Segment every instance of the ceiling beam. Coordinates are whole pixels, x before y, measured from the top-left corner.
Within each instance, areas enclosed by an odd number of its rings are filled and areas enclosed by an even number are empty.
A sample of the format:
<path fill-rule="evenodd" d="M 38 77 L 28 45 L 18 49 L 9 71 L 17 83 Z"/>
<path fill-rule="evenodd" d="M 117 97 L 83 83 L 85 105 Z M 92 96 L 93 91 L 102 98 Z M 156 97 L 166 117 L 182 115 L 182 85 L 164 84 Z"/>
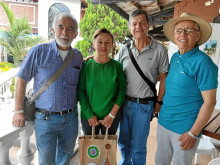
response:
<path fill-rule="evenodd" d="M 141 9 L 143 10 L 148 9 L 146 8 L 153 6 L 151 5 L 156 4 L 154 3 L 156 2 L 157 7 L 158 6 L 158 2 L 156 0 L 155 2 L 153 1 L 151 3 L 146 6 L 142 6 Z"/>
<path fill-rule="evenodd" d="M 103 4 L 116 3 L 125 2 L 123 3 L 130 2 L 135 2 L 135 0 L 91 0 L 89 1 L 93 4 L 100 4 L 98 3 Z M 136 0 L 136 2 L 141 1 L 156 1 L 154 0 Z"/>
<path fill-rule="evenodd" d="M 95 4 L 99 4 L 100 1 L 100 4 L 104 4 L 111 8 L 112 9 L 120 15 L 127 20 L 129 19 L 129 15 L 120 8 L 114 3 L 119 2 L 120 2 L 123 0 L 90 0 L 91 2 L 91 3 Z M 160 13 L 154 13 L 156 14 L 149 15 L 149 18 L 151 25 L 162 25 L 168 21 L 162 20 L 158 20 L 158 19 L 168 16 L 173 16 L 174 10 L 173 8 L 163 11 L 158 12 Z M 134 1 L 130 2 L 134 5 Z M 150 0 L 148 1 L 152 1 L 154 0 Z M 126 0 L 123 2 L 128 1 Z M 137 8 L 139 7 L 137 6 L 136 6 Z M 128 0 L 130 1 L 132 0 Z M 138 0 L 140 1 L 142 0 Z"/>
<path fill-rule="evenodd" d="M 137 8 L 135 9 L 139 9 L 137 10 L 141 9 L 141 7 L 137 1 L 133 1 L 129 3 Z"/>
<path fill-rule="evenodd" d="M 163 17 L 169 16 L 173 16 L 174 10 L 174 8 L 172 8 L 162 11 L 159 12 L 154 14 L 150 15 L 152 18 Z"/>
<path fill-rule="evenodd" d="M 167 20 L 152 20 L 152 22 L 149 18 L 149 21 L 150 25 L 154 26 L 157 25 L 163 25 L 167 22 L 169 21 Z"/>
<path fill-rule="evenodd" d="M 109 4 L 105 4 L 112 9 L 120 15 L 127 20 L 129 19 L 129 15 L 120 8 L 114 4 L 110 4 L 112 3 Z"/>
<path fill-rule="evenodd" d="M 158 13 L 153 14 L 147 17 L 149 17 L 149 20 L 150 24 L 154 26 L 155 25 L 163 25 L 167 22 L 169 21 L 169 17 L 172 17 L 174 12 L 174 8 L 169 9 L 164 11 L 161 11 Z M 160 18 L 165 18 L 163 17 L 168 17 L 168 19 L 162 19 Z"/>
<path fill-rule="evenodd" d="M 161 41 L 168 41 L 168 40 L 164 34 L 163 31 L 163 26 L 159 26 L 161 27 L 156 27 L 151 30 L 149 30 L 148 34 L 154 38 Z"/>

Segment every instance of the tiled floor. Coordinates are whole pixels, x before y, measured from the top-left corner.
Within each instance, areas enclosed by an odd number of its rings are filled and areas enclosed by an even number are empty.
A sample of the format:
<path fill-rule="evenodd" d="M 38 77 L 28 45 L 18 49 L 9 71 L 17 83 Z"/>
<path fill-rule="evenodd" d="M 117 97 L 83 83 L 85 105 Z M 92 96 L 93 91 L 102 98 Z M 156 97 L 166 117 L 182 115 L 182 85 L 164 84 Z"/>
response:
<path fill-rule="evenodd" d="M 157 119 L 153 119 L 153 121 L 151 123 L 150 133 L 148 138 L 147 145 L 147 163 L 145 164 L 150 165 L 155 165 L 154 161 L 157 145 L 156 134 L 157 136 Z M 211 156 L 209 155 L 201 155 L 199 156 L 200 164 L 198 165 L 208 165 L 208 163 L 211 159 Z M 120 159 L 120 152 L 121 151 L 117 150 L 117 161 L 121 160 Z M 194 165 L 194 163 L 192 164 Z"/>
<path fill-rule="evenodd" d="M 150 133 L 147 144 L 147 165 L 155 165 L 154 160 L 155 155 L 156 151 L 157 144 L 156 139 L 157 121 L 157 119 L 154 119 L 151 123 L 151 128 Z M 208 165 L 208 163 L 211 159 L 211 156 L 209 155 L 200 155 L 200 165 Z M 10 149 L 10 155 L 12 158 L 13 162 L 16 162 L 15 160 L 18 149 L 17 147 L 12 147 L 12 149 Z M 78 154 L 76 154 L 74 158 L 71 161 L 71 165 L 78 165 Z M 118 148 L 117 150 L 117 159 L 118 163 L 120 159 L 120 153 Z M 35 153 L 35 159 L 33 160 L 36 160 L 36 155 Z M 14 165 L 16 165 L 18 164 L 14 163 Z M 35 165 L 37 165 L 36 162 Z M 192 164 L 194 165 L 194 163 Z"/>

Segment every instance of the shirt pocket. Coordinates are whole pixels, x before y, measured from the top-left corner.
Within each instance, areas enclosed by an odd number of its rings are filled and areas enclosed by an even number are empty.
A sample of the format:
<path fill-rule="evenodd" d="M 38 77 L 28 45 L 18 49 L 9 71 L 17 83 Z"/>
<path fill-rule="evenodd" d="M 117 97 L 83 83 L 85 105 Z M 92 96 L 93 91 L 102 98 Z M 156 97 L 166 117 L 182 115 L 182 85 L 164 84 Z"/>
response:
<path fill-rule="evenodd" d="M 70 86 L 71 85 L 77 85 L 78 84 L 78 80 L 80 72 L 80 69 L 76 68 L 78 69 L 74 68 L 71 68 L 70 74 L 69 74 L 68 78 L 69 82 L 68 80 Z"/>

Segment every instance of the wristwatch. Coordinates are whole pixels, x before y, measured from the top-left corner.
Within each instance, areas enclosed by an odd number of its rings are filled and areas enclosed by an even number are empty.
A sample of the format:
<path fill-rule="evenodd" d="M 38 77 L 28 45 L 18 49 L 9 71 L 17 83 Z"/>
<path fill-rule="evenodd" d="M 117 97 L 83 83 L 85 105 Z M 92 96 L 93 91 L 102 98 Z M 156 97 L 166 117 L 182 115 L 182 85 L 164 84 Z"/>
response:
<path fill-rule="evenodd" d="M 161 105 L 163 104 L 163 101 L 159 101 L 157 100 L 156 102 Z"/>

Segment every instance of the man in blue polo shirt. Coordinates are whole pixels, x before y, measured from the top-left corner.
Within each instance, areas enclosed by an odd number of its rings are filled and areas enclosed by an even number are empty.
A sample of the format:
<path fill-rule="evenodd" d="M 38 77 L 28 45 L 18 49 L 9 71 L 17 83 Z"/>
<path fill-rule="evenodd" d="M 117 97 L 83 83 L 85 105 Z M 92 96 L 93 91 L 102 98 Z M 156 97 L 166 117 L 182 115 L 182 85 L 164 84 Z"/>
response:
<path fill-rule="evenodd" d="M 212 31 L 210 24 L 203 19 L 188 13 L 183 13 L 179 18 L 175 18 L 164 25 L 164 33 L 166 37 L 178 46 L 179 51 L 174 54 L 171 59 L 169 72 L 165 82 L 165 94 L 163 100 L 163 104 L 159 113 L 157 139 L 156 165 L 167 165 L 173 162 L 173 165 L 188 165 L 192 164 L 192 160 L 199 142 L 199 137 L 203 128 L 209 119 L 214 109 L 216 102 L 216 89 L 218 84 L 217 79 L 218 69 L 209 56 L 199 50 L 199 46 L 208 40 Z"/>
<path fill-rule="evenodd" d="M 13 125 L 20 127 L 24 126 L 25 118 L 23 114 L 23 109 L 24 99 L 27 82 L 34 78 L 34 84 L 33 89 L 35 94 L 40 89 L 42 85 L 48 81 L 63 64 L 66 57 L 68 57 L 73 51 L 73 58 L 57 80 L 51 84 L 49 88 L 36 99 L 35 103 L 36 111 L 34 123 L 37 148 L 38 149 L 39 165 L 68 165 L 71 158 L 78 133 L 78 119 L 76 94 L 78 79 L 82 63 L 82 54 L 76 49 L 71 47 L 71 43 L 76 37 L 78 33 L 78 24 L 75 18 L 70 14 L 66 13 L 62 13 L 55 17 L 54 22 L 53 30 L 55 33 L 55 41 L 37 45 L 30 49 L 24 61 L 18 74 L 18 79 L 16 84 L 15 107 L 15 113 L 13 119 Z"/>

